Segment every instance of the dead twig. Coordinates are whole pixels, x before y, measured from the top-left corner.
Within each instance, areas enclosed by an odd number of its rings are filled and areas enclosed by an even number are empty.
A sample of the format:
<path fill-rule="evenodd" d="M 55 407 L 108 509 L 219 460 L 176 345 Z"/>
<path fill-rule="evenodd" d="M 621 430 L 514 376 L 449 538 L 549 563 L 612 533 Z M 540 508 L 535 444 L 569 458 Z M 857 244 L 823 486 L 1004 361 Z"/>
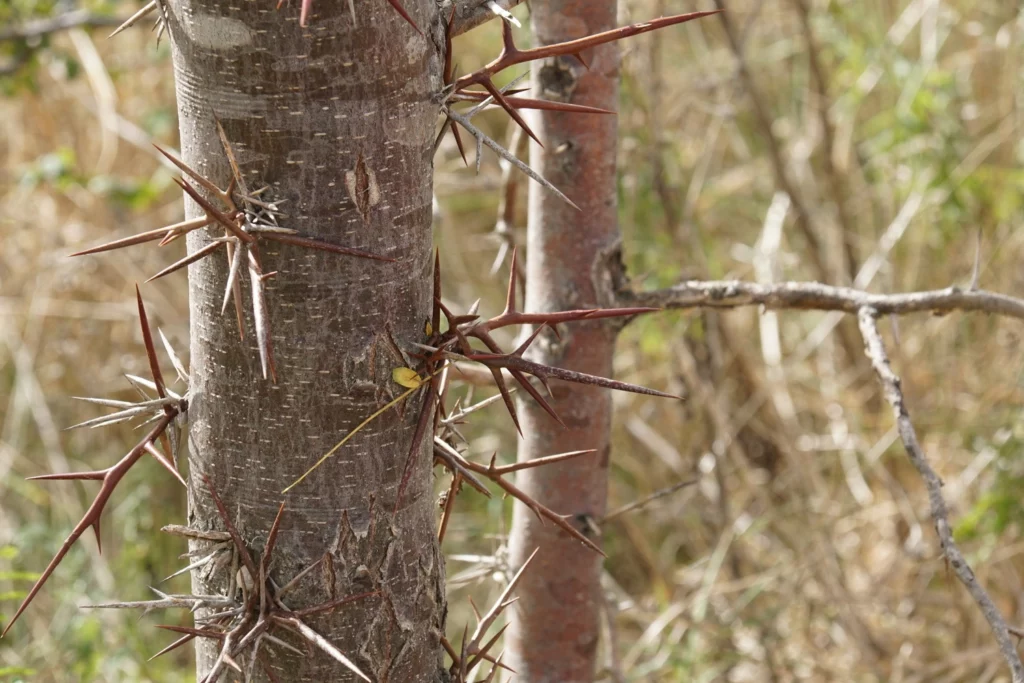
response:
<path fill-rule="evenodd" d="M 972 569 L 955 542 L 949 520 L 949 513 L 941 490 L 943 483 L 928 461 L 918 439 L 907 409 L 899 378 L 893 371 L 882 339 L 877 326 L 877 319 L 881 312 L 870 306 L 864 306 L 858 312 L 859 327 L 865 344 L 865 351 L 882 386 L 885 397 L 892 407 L 898 431 L 906 452 L 926 485 L 932 517 L 944 556 L 960 581 L 971 595 L 989 624 L 1001 652 L 1011 671 L 1014 683 L 1024 682 L 1024 665 L 1010 636 L 1010 631 L 1004 619 L 985 589 L 978 581 Z"/>

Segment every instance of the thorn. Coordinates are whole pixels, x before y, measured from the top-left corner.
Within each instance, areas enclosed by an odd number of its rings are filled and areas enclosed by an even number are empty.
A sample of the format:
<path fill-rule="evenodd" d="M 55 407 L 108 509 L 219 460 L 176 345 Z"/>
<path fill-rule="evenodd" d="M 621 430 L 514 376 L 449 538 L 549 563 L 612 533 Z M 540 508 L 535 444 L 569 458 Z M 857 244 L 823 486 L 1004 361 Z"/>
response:
<path fill-rule="evenodd" d="M 136 463 L 145 452 L 145 445 L 158 437 L 173 418 L 165 415 L 146 437 L 116 464 L 106 470 L 102 478 L 103 483 L 93 502 L 80 521 L 74 528 L 26 596 L 10 621 L 0 634 L 0 638 L 4 637 L 40 591 L 72 546 L 85 532 L 87 528 L 93 527 L 99 540 L 99 521 L 106 503 L 109 499 L 117 485 L 130 468 Z"/>
<path fill-rule="evenodd" d="M 389 3 L 420 35 L 425 37 L 423 33 L 406 11 L 399 0 L 388 0 Z"/>
<path fill-rule="evenodd" d="M 179 380 L 187 385 L 189 381 L 188 373 L 185 369 L 183 363 L 173 350 L 173 348 L 161 329 L 158 328 L 158 333 L 160 337 L 166 353 L 169 357 L 176 372 Z"/>
<path fill-rule="evenodd" d="M 264 281 L 255 249 L 248 249 L 250 281 L 252 292 L 252 298 L 254 322 L 263 378 L 268 379 L 268 370 L 276 385 L 276 375 L 272 355 L 272 342 L 269 329 L 269 315 L 266 303 Z"/>
<path fill-rule="evenodd" d="M 506 304 L 503 315 L 511 315 L 517 312 L 516 304 L 517 280 L 518 276 L 517 259 L 517 247 L 513 247 L 512 250 L 509 280 L 506 299 Z"/>
<path fill-rule="evenodd" d="M 151 444 L 147 442 L 145 449 L 149 453 L 156 459 L 158 463 L 174 476 L 187 490 L 187 484 L 173 464 L 158 450 Z"/>
<path fill-rule="evenodd" d="M 223 502 L 217 493 L 209 477 L 205 474 L 201 474 L 213 501 L 231 539 L 245 568 L 250 572 L 250 575 L 254 577 L 258 575 L 257 568 L 245 544 L 231 520 L 231 519 Z"/>
<path fill-rule="evenodd" d="M 441 312 L 440 305 L 442 297 L 442 290 L 441 271 L 439 255 L 439 249 L 435 248 L 434 268 L 433 279 L 433 302 L 431 318 L 432 334 L 440 334 L 440 318 Z"/>
<path fill-rule="evenodd" d="M 157 0 L 151 0 L 150 2 L 130 17 L 113 31 L 108 37 L 109 39 L 114 37 L 126 29 L 132 26 L 152 11 L 157 8 Z"/>
<path fill-rule="evenodd" d="M 474 126 L 469 119 L 448 108 L 447 115 L 476 137 L 479 142 L 486 145 L 503 159 L 504 159 L 574 208 L 581 209 L 567 197 L 549 181 L 541 176 L 529 166 L 515 157 L 503 147 Z"/>
<path fill-rule="evenodd" d="M 138 285 L 136 284 L 137 303 L 143 339 L 155 387 L 159 398 L 164 399 L 167 397 L 164 386 L 164 382 L 157 357 L 145 308 Z M 171 412 L 170 406 L 165 406 L 164 412 L 169 415 Z"/>
<path fill-rule="evenodd" d="M 615 111 L 596 107 L 531 98 L 509 96 L 505 93 L 505 99 L 509 104 L 518 109 L 527 109 L 587 114 L 616 115 Z M 452 94 L 449 100 L 454 101 L 483 102 L 491 95 L 476 91 L 459 91 Z"/>
<path fill-rule="evenodd" d="M 98 253 L 136 245 L 162 238 L 166 239 L 170 235 L 182 235 L 207 225 L 211 222 L 208 218 L 202 217 L 167 226 L 103 244 L 70 254 L 69 257 L 73 257 Z"/>
<path fill-rule="evenodd" d="M 225 244 L 225 238 L 219 238 L 183 258 L 160 271 L 146 280 L 145 283 L 151 282 L 192 264 L 211 254 Z"/>
<path fill-rule="evenodd" d="M 543 149 L 543 144 L 514 107 L 506 100 L 504 96 L 494 85 L 489 78 L 481 82 L 481 84 L 518 125 Z"/>
<path fill-rule="evenodd" d="M 219 223 L 232 233 L 233 236 L 246 243 L 251 244 L 255 242 L 255 238 L 244 231 L 223 213 L 217 209 L 204 198 L 189 184 L 178 178 L 173 178 L 174 182 L 180 186 L 206 213 L 210 217 Z"/>
<path fill-rule="evenodd" d="M 156 143 L 152 143 L 155 148 L 166 158 L 180 170 L 217 198 L 227 203 L 231 198 L 222 190 L 214 184 Z"/>

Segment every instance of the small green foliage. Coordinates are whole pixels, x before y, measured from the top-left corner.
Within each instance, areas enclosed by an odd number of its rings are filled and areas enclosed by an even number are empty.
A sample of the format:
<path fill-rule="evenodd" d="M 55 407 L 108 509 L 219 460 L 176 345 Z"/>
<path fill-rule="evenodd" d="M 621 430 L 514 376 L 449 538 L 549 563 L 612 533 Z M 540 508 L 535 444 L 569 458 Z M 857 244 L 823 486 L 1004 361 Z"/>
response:
<path fill-rule="evenodd" d="M 56 151 L 41 156 L 31 165 L 23 170 L 20 179 L 22 186 L 33 188 L 42 185 L 48 185 L 62 191 L 72 184 L 81 183 L 82 177 L 77 168 L 77 160 L 74 150 L 66 147 L 60 147 Z"/>
<path fill-rule="evenodd" d="M 960 519 L 953 530 L 957 541 L 973 541 L 997 537 L 1012 527 L 1024 530 L 1024 501 L 1020 494 L 1024 487 L 1024 427 L 1019 425 L 1014 430 L 1000 429 L 991 441 L 977 438 L 971 450 L 980 453 L 987 449 L 994 448 L 996 453 L 993 464 L 994 480 L 985 490 L 971 508 Z"/>

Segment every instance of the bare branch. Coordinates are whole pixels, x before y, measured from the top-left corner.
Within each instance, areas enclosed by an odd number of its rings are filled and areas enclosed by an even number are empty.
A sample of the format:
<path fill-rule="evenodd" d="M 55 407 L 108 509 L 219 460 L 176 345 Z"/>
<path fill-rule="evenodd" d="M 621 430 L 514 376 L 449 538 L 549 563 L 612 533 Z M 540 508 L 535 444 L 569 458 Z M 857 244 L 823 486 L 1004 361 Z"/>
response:
<path fill-rule="evenodd" d="M 762 284 L 740 281 L 695 281 L 686 281 L 666 289 L 647 292 L 618 292 L 616 306 L 646 306 L 673 309 L 718 308 L 725 309 L 759 305 L 771 309 L 793 309 L 835 311 L 854 314 L 866 307 L 874 309 L 881 315 L 902 315 L 925 312 L 940 314 L 956 311 L 991 313 L 1024 320 L 1024 299 L 984 290 L 966 290 L 953 286 L 944 289 L 898 294 L 878 294 L 852 288 L 831 286 L 813 282 L 788 282 Z"/>
<path fill-rule="evenodd" d="M 931 513 L 943 553 L 959 579 L 967 589 L 987 620 L 1003 655 L 1011 670 L 1014 683 L 1024 682 L 1024 666 L 1011 639 L 1007 624 L 985 589 L 980 585 L 973 571 L 955 543 L 949 521 L 948 510 L 941 491 L 943 482 L 929 464 L 918 440 L 907 410 L 899 378 L 893 371 L 877 326 L 878 309 L 866 306 L 858 310 L 858 322 L 865 345 L 865 351 L 882 386 L 885 397 L 892 407 L 901 439 L 908 455 L 927 487 Z"/>
<path fill-rule="evenodd" d="M 79 27 L 104 27 L 117 26 L 124 23 L 125 19 L 120 17 L 100 16 L 83 9 L 70 12 L 49 18 L 28 22 L 19 26 L 10 27 L 0 31 L 0 42 L 36 38 L 61 31 Z"/>

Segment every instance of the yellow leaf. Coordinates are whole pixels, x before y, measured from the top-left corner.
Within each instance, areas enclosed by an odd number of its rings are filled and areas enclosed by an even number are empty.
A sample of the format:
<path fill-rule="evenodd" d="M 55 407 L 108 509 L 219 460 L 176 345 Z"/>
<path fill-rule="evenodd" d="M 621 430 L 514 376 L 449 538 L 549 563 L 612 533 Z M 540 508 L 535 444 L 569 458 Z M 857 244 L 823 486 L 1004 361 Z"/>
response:
<path fill-rule="evenodd" d="M 425 326 L 425 333 L 428 338 L 433 334 L 433 331 L 431 321 L 427 320 Z"/>
<path fill-rule="evenodd" d="M 422 384 L 422 380 L 416 372 L 410 368 L 406 367 L 400 367 L 394 369 L 392 373 L 393 380 L 401 386 L 412 389 L 418 388 Z"/>

